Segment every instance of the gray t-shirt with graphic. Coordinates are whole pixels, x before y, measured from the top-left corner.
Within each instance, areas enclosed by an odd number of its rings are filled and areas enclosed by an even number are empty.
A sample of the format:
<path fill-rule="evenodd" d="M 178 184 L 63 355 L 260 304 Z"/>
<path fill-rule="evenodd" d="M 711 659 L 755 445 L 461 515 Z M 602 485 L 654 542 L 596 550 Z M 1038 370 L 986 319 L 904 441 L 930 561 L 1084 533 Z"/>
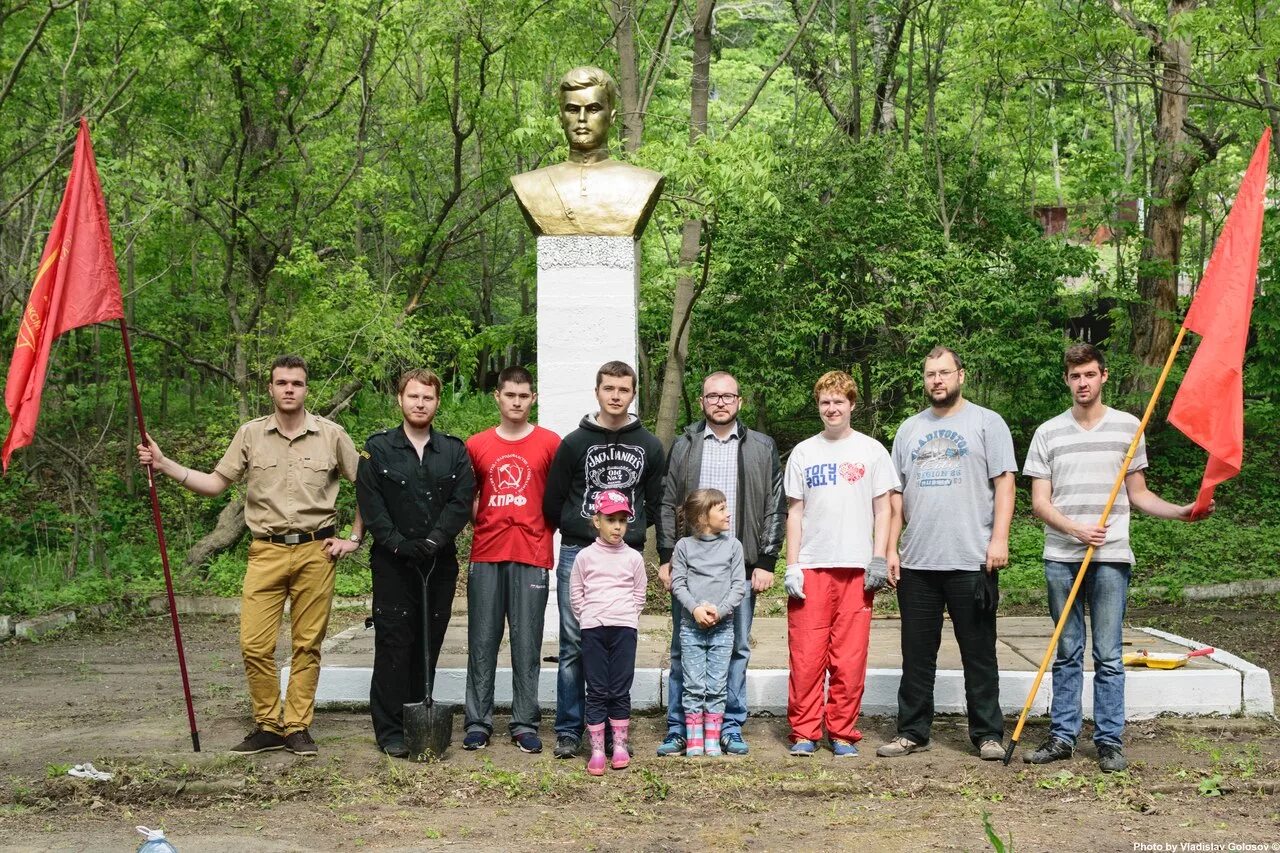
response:
<path fill-rule="evenodd" d="M 994 478 L 1006 472 L 1016 472 L 1017 465 L 1011 434 L 1005 422 L 997 413 L 968 401 L 960 410 L 947 417 L 938 417 L 929 408 L 903 422 L 894 439 L 892 459 L 902 483 L 903 506 L 906 525 L 899 547 L 902 567 L 919 570 L 978 570 L 985 562 L 994 520 Z"/>

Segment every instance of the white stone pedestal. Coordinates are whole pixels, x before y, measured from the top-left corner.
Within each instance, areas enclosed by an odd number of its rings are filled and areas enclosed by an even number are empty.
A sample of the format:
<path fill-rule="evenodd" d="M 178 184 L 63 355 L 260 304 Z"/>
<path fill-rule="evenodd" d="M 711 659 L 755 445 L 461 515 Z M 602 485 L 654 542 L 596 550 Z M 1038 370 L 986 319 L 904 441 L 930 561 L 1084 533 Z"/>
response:
<path fill-rule="evenodd" d="M 597 409 L 594 391 L 596 370 L 606 361 L 620 360 L 636 366 L 638 319 L 639 244 L 630 237 L 569 236 L 537 237 L 537 321 L 539 424 L 564 436 L 576 428 L 583 415 Z"/>
<path fill-rule="evenodd" d="M 638 326 L 639 242 L 627 236 L 542 236 L 537 238 L 537 373 L 539 424 L 563 437 L 576 428 L 583 416 L 598 409 L 594 392 L 596 371 L 606 361 L 619 360 L 637 366 Z M 544 621 L 544 637 L 558 637 L 558 614 L 555 572 L 551 573 L 548 605 Z"/>

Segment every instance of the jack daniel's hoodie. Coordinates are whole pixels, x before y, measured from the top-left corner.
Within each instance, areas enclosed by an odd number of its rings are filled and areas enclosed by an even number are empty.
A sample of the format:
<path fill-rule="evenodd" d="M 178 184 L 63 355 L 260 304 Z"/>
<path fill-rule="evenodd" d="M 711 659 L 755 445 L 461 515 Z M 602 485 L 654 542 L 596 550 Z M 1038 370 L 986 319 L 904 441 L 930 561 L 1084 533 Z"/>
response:
<path fill-rule="evenodd" d="M 635 550 L 643 550 L 647 528 L 655 523 L 661 499 L 664 456 L 661 442 L 632 415 L 627 424 L 615 431 L 603 428 L 592 414 L 583 418 L 578 429 L 565 436 L 557 451 L 548 474 L 543 503 L 543 513 L 549 526 L 560 530 L 563 544 L 585 547 L 594 542 L 598 534 L 592 523 L 595 497 L 600 491 L 617 490 L 627 496 L 632 509 L 624 542 Z"/>

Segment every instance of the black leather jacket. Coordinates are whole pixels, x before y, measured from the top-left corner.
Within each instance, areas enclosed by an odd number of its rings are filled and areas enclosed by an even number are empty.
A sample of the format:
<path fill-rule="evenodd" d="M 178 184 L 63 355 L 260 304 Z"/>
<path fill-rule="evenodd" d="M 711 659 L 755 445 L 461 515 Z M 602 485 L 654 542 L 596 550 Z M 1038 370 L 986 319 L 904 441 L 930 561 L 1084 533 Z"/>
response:
<path fill-rule="evenodd" d="M 374 546 L 395 553 L 406 540 L 429 538 L 437 543 L 442 554 L 456 553 L 455 538 L 470 519 L 475 486 L 473 470 L 464 443 L 455 437 L 432 429 L 421 460 L 400 426 L 370 435 L 361 454 L 357 475 L 357 499 L 365 527 L 373 536 Z"/>

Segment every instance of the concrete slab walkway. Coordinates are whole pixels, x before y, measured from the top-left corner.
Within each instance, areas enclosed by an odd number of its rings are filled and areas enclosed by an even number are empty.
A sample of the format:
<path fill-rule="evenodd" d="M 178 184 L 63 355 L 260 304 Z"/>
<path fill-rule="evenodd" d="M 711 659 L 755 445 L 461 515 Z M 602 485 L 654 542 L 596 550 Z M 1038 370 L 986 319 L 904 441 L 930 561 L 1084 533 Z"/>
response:
<path fill-rule="evenodd" d="M 1184 668 L 1168 671 L 1130 668 L 1126 682 L 1127 718 L 1142 719 L 1165 713 L 1189 715 L 1273 715 L 1274 704 L 1268 672 L 1222 650 L 1211 656 L 1191 659 Z M 1001 672 L 1001 704 L 1007 714 L 1019 714 L 1054 627 L 1048 617 L 1009 616 L 999 618 L 997 655 Z M 326 641 L 317 699 L 319 706 L 367 705 L 373 654 L 373 630 L 356 627 Z M 786 618 L 756 617 L 752 634 L 753 654 L 748 676 L 748 701 L 753 713 L 785 714 L 787 689 Z M 873 619 L 863 713 L 873 715 L 896 714 L 896 690 L 901 674 L 899 622 L 894 616 Z M 640 627 L 633 704 L 638 711 L 665 708 L 670 619 L 659 616 L 643 616 Z M 462 703 L 466 676 L 466 615 L 453 615 L 437 673 L 435 699 L 445 702 Z M 964 712 L 963 676 L 959 653 L 948 621 L 944 627 L 935 692 L 938 713 Z M 1153 652 L 1184 652 L 1202 645 L 1192 640 L 1141 627 L 1125 627 L 1125 650 L 1146 649 Z M 555 709 L 556 664 L 544 659 L 557 655 L 555 642 L 543 645 L 544 661 L 539 686 L 540 701 L 546 710 Z M 501 665 L 508 659 L 505 641 L 499 655 L 496 693 L 498 706 L 510 706 L 510 669 Z M 1034 714 L 1046 714 L 1052 690 L 1051 672 L 1043 680 L 1032 708 Z M 1086 652 L 1085 716 L 1092 716 L 1092 665 Z"/>

